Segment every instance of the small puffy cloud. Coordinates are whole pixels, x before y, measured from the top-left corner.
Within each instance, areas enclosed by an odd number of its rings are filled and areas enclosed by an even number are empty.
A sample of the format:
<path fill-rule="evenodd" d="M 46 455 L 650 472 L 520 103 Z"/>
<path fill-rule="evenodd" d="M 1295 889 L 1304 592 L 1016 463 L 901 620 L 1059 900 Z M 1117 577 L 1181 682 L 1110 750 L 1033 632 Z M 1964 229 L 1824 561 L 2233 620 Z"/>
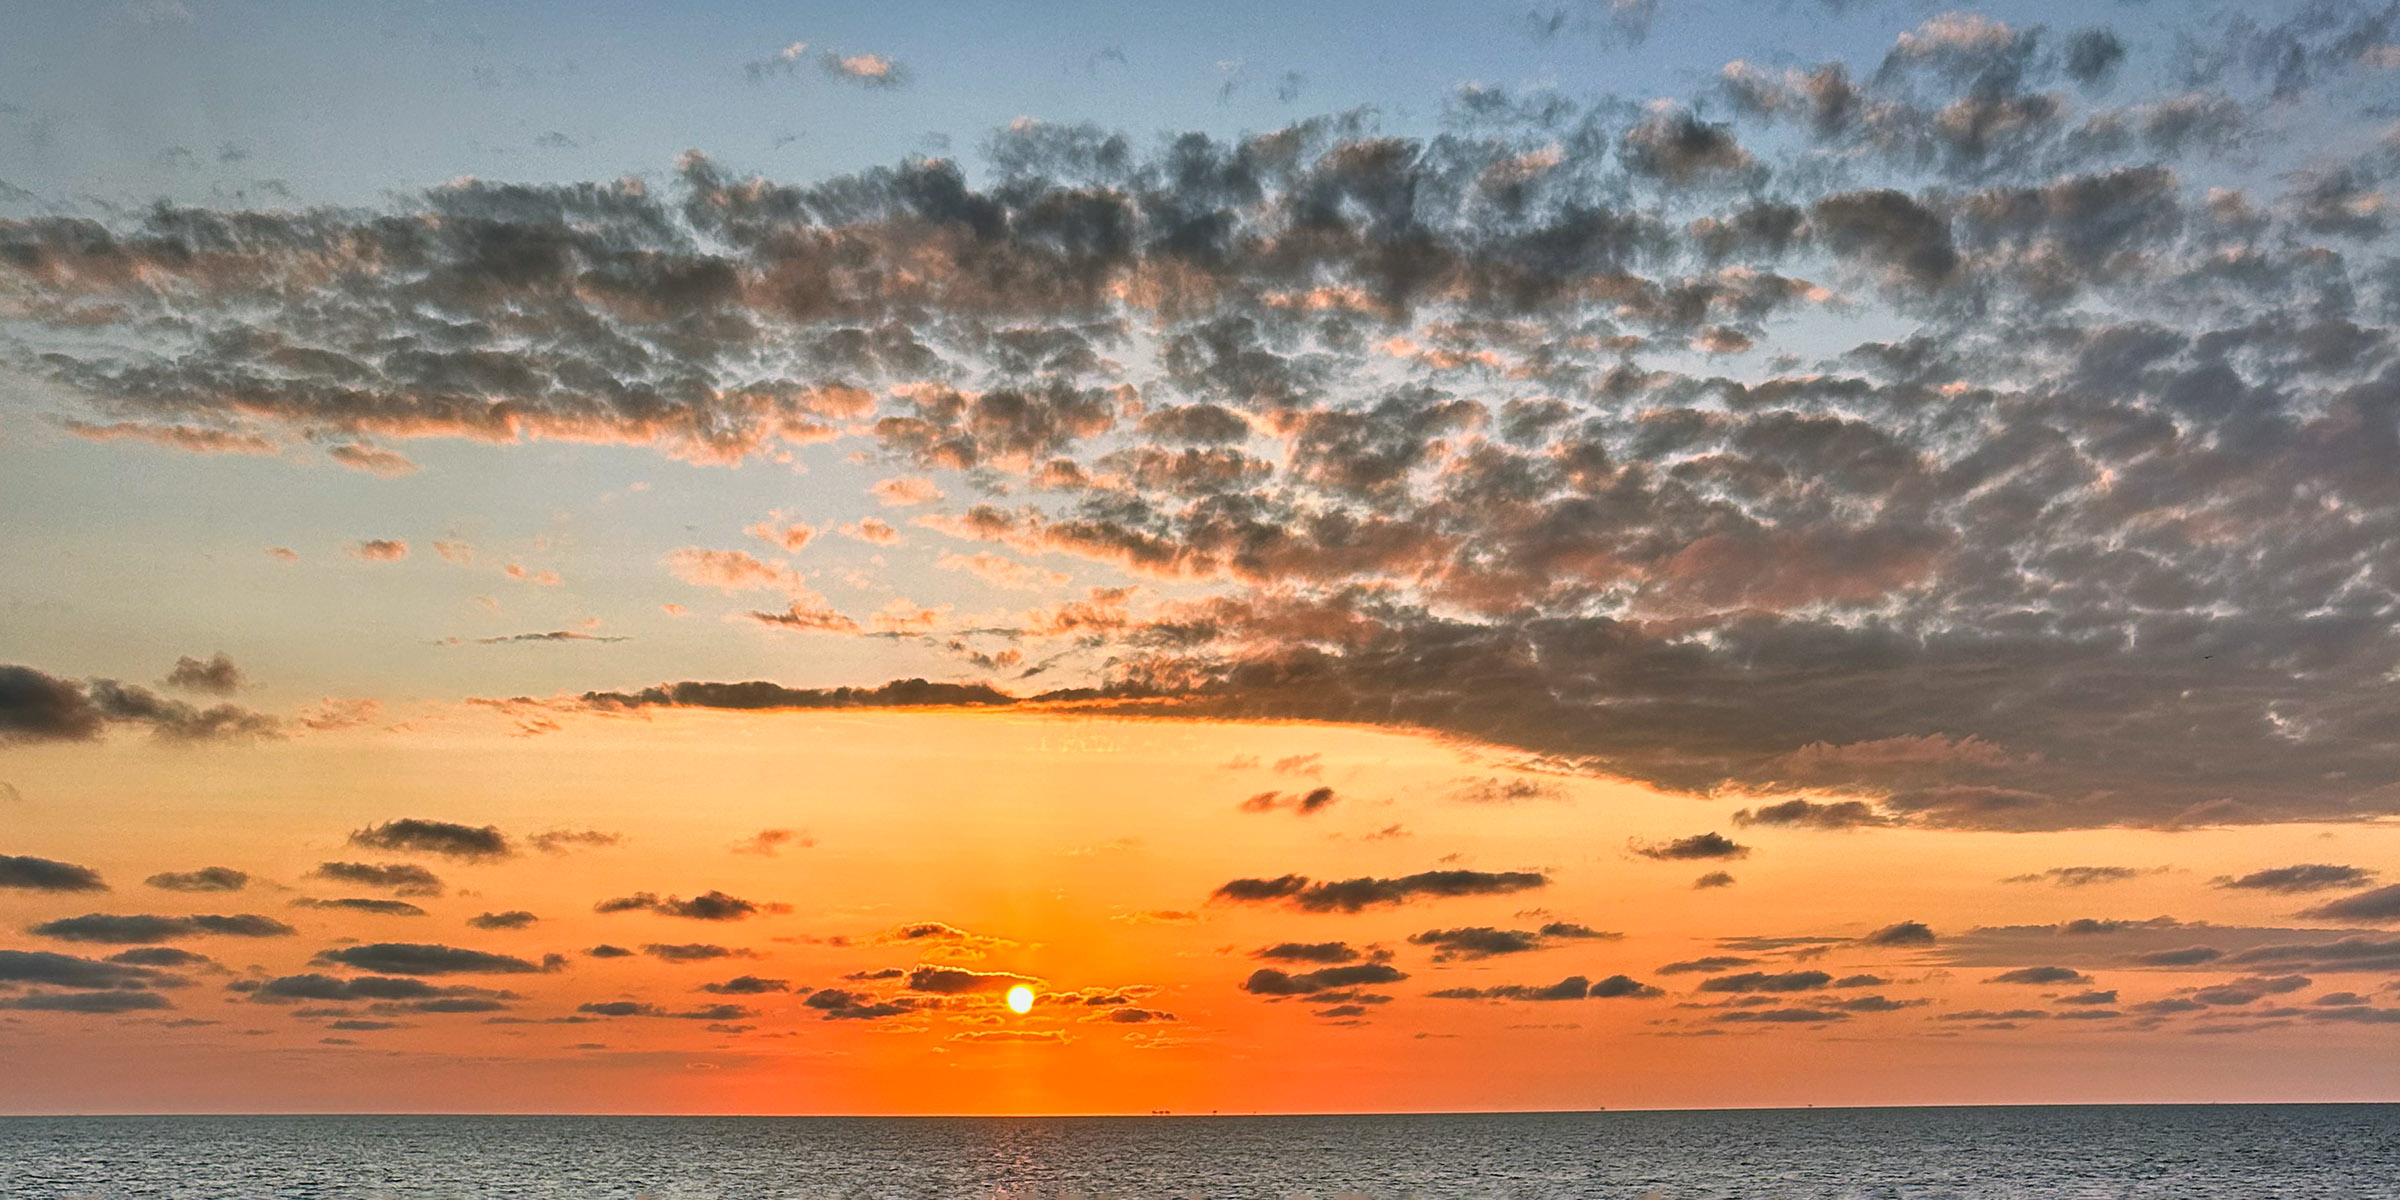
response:
<path fill-rule="evenodd" d="M 2118 866 L 2073 866 L 2050 868 L 2040 872 L 2007 877 L 2002 883 L 2048 883 L 2064 887 L 2082 887 L 2126 881 L 2137 878 L 2146 873 L 2141 869 Z"/>
<path fill-rule="evenodd" d="M 910 507 L 929 503 L 943 499 L 945 495 L 931 479 L 922 477 L 900 477 L 881 480 L 870 486 L 868 492 L 886 507 Z"/>
<path fill-rule="evenodd" d="M 806 592 L 802 577 L 788 567 L 763 561 L 744 551 L 695 547 L 683 547 L 670 552 L 664 561 L 671 573 L 686 584 L 731 593 L 755 590 Z"/>
<path fill-rule="evenodd" d="M 402 818 L 353 831 L 347 839 L 351 845 L 384 851 L 429 853 L 470 861 L 486 861 L 510 857 L 515 851 L 506 837 L 496 826 L 475 827 L 453 822 L 415 818 Z"/>
<path fill-rule="evenodd" d="M 510 910 L 498 912 L 484 912 L 467 920 L 468 926 L 483 930 L 510 930 L 527 928 L 537 923 L 539 918 L 532 912 L 521 910 Z"/>
<path fill-rule="evenodd" d="M 0 855 L 0 889 L 52 892 L 88 892 L 110 890 L 99 874 L 88 867 L 33 856 Z"/>
<path fill-rule="evenodd" d="M 540 852 L 553 855 L 565 855 L 579 850 L 608 848 L 623 844 L 623 834 L 593 830 L 574 830 L 560 829 L 533 834 L 526 839 L 527 843 Z"/>
<path fill-rule="evenodd" d="M 1985 982 L 2032 985 L 2089 984 L 2092 978 L 2082 972 L 2062 966 L 2037 966 L 2010 970 L 1988 978 Z"/>
<path fill-rule="evenodd" d="M 2387 924 L 2400 923 L 2400 885 L 2391 885 L 2340 898 L 2303 910 L 2301 915 L 2317 919 L 2360 924 Z"/>
<path fill-rule="evenodd" d="M 1712 871 L 1697 877 L 1692 885 L 1695 890 L 1708 890 L 1733 886 L 1737 880 L 1731 873 L 1723 871 Z"/>
<path fill-rule="evenodd" d="M 643 892 L 602 900 L 594 905 L 594 911 L 603 914 L 633 911 L 648 911 L 667 916 L 693 920 L 722 922 L 740 920 L 762 912 L 777 911 L 781 906 L 761 904 L 713 889 L 687 899 L 674 896 L 661 897 L 654 893 Z"/>
<path fill-rule="evenodd" d="M 219 652 L 209 659 L 203 660 L 188 656 L 180 657 L 162 682 L 166 686 L 188 691 L 224 696 L 237 692 L 245 681 L 243 673 L 227 654 Z"/>
<path fill-rule="evenodd" d="M 203 866 L 199 871 L 163 871 L 142 881 L 144 885 L 171 893 L 235 893 L 250 885 L 250 875 L 245 871 L 235 871 L 232 866 Z"/>
<path fill-rule="evenodd" d="M 747 535 L 777 547 L 787 553 L 798 553 L 818 534 L 817 529 L 786 514 L 781 510 L 775 510 L 765 518 L 745 528 Z"/>
<path fill-rule="evenodd" d="M 358 442 L 335 445 L 326 452 L 329 458 L 346 467 L 383 478 L 395 478 L 415 473 L 419 470 L 418 464 L 399 452 Z"/>
<path fill-rule="evenodd" d="M 406 976 L 436 976 L 460 974 L 528 974 L 557 969 L 560 960 L 552 959 L 537 963 L 524 958 L 438 944 L 406 943 L 370 943 L 336 948 L 319 953 L 313 961 L 322 965 L 347 967 L 379 974 Z"/>
<path fill-rule="evenodd" d="M 1715 832 L 1687 836 L 1662 843 L 1635 842 L 1630 845 L 1634 853 L 1646 858 L 1664 861 L 1679 861 L 1744 858 L 1750 850 Z"/>
<path fill-rule="evenodd" d="M 2292 866 L 2264 869 L 2237 877 L 2221 876 L 2211 880 L 2211 886 L 2230 889 L 2257 890 L 2288 894 L 2366 886 L 2378 876 L 2376 871 L 2351 866 L 2330 864 L 2301 864 Z"/>
<path fill-rule="evenodd" d="M 392 890 L 395 895 L 432 897 L 442 895 L 443 882 L 427 868 L 413 864 L 376 864 L 330 861 L 321 863 L 309 874 L 314 877 L 357 886 Z"/>
<path fill-rule="evenodd" d="M 1336 881 L 1314 881 L 1304 876 L 1288 875 L 1270 879 L 1252 878 L 1231 880 L 1214 891 L 1212 899 L 1237 903 L 1280 902 L 1304 912 L 1357 912 L 1369 907 L 1404 904 L 1419 899 L 1511 894 L 1548 886 L 1548 876 L 1533 872 L 1490 872 L 1454 869 L 1430 871 L 1394 878 L 1361 877 Z"/>
<path fill-rule="evenodd" d="M 1858 940 L 1867 944 L 1882 946 L 1922 946 L 1935 944 L 1937 937 L 1933 930 L 1925 924 L 1915 921 L 1904 921 L 1879 928 Z"/>
<path fill-rule="evenodd" d="M 749 854 L 772 857 L 785 848 L 800 849 L 812 848 L 816 843 L 814 838 L 799 830 L 777 828 L 763 830 L 734 844 L 732 851 L 738 854 Z"/>
<path fill-rule="evenodd" d="M 394 562 L 406 558 L 410 552 L 409 544 L 404 539 L 370 539 L 355 543 L 349 548 L 352 556 L 366 562 Z"/>

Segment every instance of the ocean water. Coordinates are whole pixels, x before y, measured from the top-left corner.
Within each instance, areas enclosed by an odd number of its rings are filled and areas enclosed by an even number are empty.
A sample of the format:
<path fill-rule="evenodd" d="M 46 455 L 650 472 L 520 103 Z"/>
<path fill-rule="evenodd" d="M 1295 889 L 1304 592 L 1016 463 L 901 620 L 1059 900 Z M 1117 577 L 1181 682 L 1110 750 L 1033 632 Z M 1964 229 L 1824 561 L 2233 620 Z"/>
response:
<path fill-rule="evenodd" d="M 156 1197 L 178 1200 L 638 1200 L 762 1200 L 1086 1197 L 1392 1197 L 1853 1198 L 2159 1198 L 2163 1200 L 2400 1197 L 2400 1105 L 1959 1108 L 1505 1115 L 1027 1119 L 444 1117 L 153 1117 L 0 1119 L 0 1196 L 9 1199 Z"/>

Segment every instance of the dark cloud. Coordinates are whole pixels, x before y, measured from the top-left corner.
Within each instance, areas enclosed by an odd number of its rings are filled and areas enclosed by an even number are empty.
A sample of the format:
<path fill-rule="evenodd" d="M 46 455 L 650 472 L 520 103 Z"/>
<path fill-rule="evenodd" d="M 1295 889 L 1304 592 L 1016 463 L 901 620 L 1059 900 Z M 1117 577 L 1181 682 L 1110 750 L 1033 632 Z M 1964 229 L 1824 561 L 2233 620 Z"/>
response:
<path fill-rule="evenodd" d="M 661 897 L 651 892 L 639 892 L 596 902 L 593 911 L 604 914 L 632 911 L 648 911 L 667 916 L 700 921 L 737 921 L 761 912 L 780 911 L 782 906 L 757 903 L 714 890 L 687 899 L 673 896 Z"/>
<path fill-rule="evenodd" d="M 372 943 L 334 948 L 316 955 L 314 961 L 321 965 L 343 966 L 382 974 L 406 976 L 435 976 L 457 974 L 525 974 L 557 969 L 563 960 L 551 959 L 538 963 L 517 957 L 437 944 L 397 943 Z"/>
<path fill-rule="evenodd" d="M 607 944 L 600 944 L 583 951 L 588 957 L 605 959 L 631 957 L 636 953 L 628 949 Z"/>
<path fill-rule="evenodd" d="M 678 964 L 741 957 L 756 957 L 749 952 L 707 943 L 686 943 L 678 944 L 650 943 L 642 946 L 642 953 L 665 962 Z M 594 957 L 623 957 L 623 953 L 608 955 L 598 955 L 595 947 Z"/>
<path fill-rule="evenodd" d="M 245 872 L 223 867 L 206 867 L 187 872 L 166 872 L 152 875 L 143 881 L 148 886 L 163 890 L 183 892 L 229 892 L 242 890 L 250 880 Z"/>
<path fill-rule="evenodd" d="M 1705 992 L 1748 993 L 1774 993 L 1819 990 L 1833 985 L 1834 977 L 1816 969 L 1773 973 L 1756 971 L 1715 976 L 1701 981 L 1696 989 Z"/>
<path fill-rule="evenodd" d="M 1936 934 L 1924 923 L 1913 921 L 1904 921 L 1877 929 L 1859 940 L 1868 944 L 1883 946 L 1919 946 L 1932 945 L 1938 940 Z"/>
<path fill-rule="evenodd" d="M 350 845 L 387 851 L 429 853 L 473 862 L 506 858 L 515 852 L 506 837 L 496 826 L 475 827 L 444 821 L 413 818 L 402 818 L 354 831 L 349 836 Z"/>
<path fill-rule="evenodd" d="M 2238 877 L 2222 876 L 2211 880 L 2212 887 L 2259 890 L 2290 894 L 2364 886 L 2376 878 L 2377 872 L 2356 867 L 2328 864 L 2302 864 L 2286 867 L 2264 869 Z"/>
<path fill-rule="evenodd" d="M 235 985 L 235 990 L 246 993 L 255 1003 L 286 1004 L 307 1001 L 344 1002 L 358 1001 L 407 1005 L 411 1011 L 434 1012 L 452 1011 L 463 1012 L 487 1011 L 517 997 L 511 992 L 467 986 L 440 986 L 419 979 L 376 975 L 344 977 L 308 973 L 255 981 L 245 980 Z"/>
<path fill-rule="evenodd" d="M 1005 992 L 1013 987 L 1038 982 L 1033 978 L 1008 972 L 984 972 L 952 967 L 926 966 L 909 971 L 905 986 L 912 991 L 951 995 Z"/>
<path fill-rule="evenodd" d="M 484 912 L 468 919 L 467 924 L 471 927 L 484 930 L 524 929 L 537 924 L 539 919 L 535 914 L 521 909 L 497 912 Z"/>
<path fill-rule="evenodd" d="M 1737 811 L 1734 815 L 1735 824 L 1742 826 L 1757 825 L 1835 830 L 1892 824 L 1892 820 L 1866 802 L 1853 800 L 1825 802 L 1793 799 Z"/>
<path fill-rule="evenodd" d="M 163 741 L 184 742 L 246 739 L 276 734 L 282 726 L 275 718 L 225 703 L 205 708 L 160 696 L 144 688 L 101 678 L 82 685 L 24 666 L 0 665 L 0 743 L 86 740 L 96 738 L 112 723 L 145 726 Z"/>
<path fill-rule="evenodd" d="M 96 1014 L 113 1014 L 170 1009 L 174 1007 L 166 997 L 153 992 L 133 992 L 113 991 L 85 993 L 35 993 L 12 997 L 0 997 L 0 1010 Z"/>
<path fill-rule="evenodd" d="M 28 933 L 59 940 L 117 944 L 155 943 L 199 936 L 224 936 L 253 938 L 289 936 L 296 934 L 294 927 L 267 917 L 253 914 L 176 916 L 88 914 L 40 923 L 29 928 Z"/>
<path fill-rule="evenodd" d="M 1272 791 L 1258 793 L 1243 801 L 1239 808 L 1248 812 L 1265 812 L 1286 807 L 1299 815 L 1311 815 L 1328 807 L 1339 798 L 1331 787 L 1320 786 L 1304 793 L 1284 793 Z"/>
<path fill-rule="evenodd" d="M 742 710 L 818 709 L 863 707 L 992 706 L 1015 704 L 1017 699 L 986 685 L 961 685 L 910 679 L 894 681 L 875 688 L 794 689 L 767 682 L 725 683 L 684 682 L 659 685 L 636 692 L 593 692 L 582 695 L 581 702 L 600 710 L 628 710 L 649 707 L 685 707 Z"/>
<path fill-rule="evenodd" d="M 1672 962 L 1658 968 L 1658 973 L 1662 975 L 1701 973 L 1715 973 L 1755 964 L 1756 960 L 1738 956 L 1710 956 L 1697 959 Z"/>
<path fill-rule="evenodd" d="M 1643 857 L 1666 861 L 1746 858 L 1748 849 L 1717 833 L 1711 832 L 1681 838 L 1663 843 L 1632 843 L 1633 852 Z"/>
<path fill-rule="evenodd" d="M 1693 885 L 1694 889 L 1702 890 L 1733 886 L 1737 880 L 1729 872 L 1715 871 L 1703 874 L 1695 879 Z"/>
<path fill-rule="evenodd" d="M 214 961 L 204 955 L 174 947 L 152 946 L 123 951 L 108 957 L 106 962 L 156 968 L 176 968 L 206 966 Z"/>
<path fill-rule="evenodd" d="M 144 989 L 169 981 L 172 977 L 144 966 L 99 961 L 51 952 L 0 950 L 0 984 L 26 984 L 87 990 L 129 990 Z"/>
<path fill-rule="evenodd" d="M 1614 998 L 1651 998 L 1664 994 L 1661 990 L 1620 974 L 1610 976 L 1595 983 L 1580 975 L 1568 977 L 1552 985 L 1498 985 L 1484 988 L 1460 987 L 1440 989 L 1426 993 L 1433 998 L 1526 1001 L 1554 1001 Z"/>
<path fill-rule="evenodd" d="M 2117 866 L 2076 866 L 2051 868 L 2040 872 L 2007 877 L 2002 883 L 2037 883 L 2044 882 L 2067 887 L 2079 887 L 2126 881 L 2139 877 L 2145 873 L 2141 869 Z"/>
<path fill-rule="evenodd" d="M 2037 966 L 2014 969 L 1989 978 L 1986 982 L 2032 985 L 2083 984 L 2091 982 L 2091 977 L 2071 968 L 2056 966 Z"/>
<path fill-rule="evenodd" d="M 1275 997 L 1300 996 L 1367 985 L 1390 983 L 1406 979 L 1409 975 L 1386 963 L 1358 963 L 1293 974 L 1272 967 L 1255 970 L 1243 983 L 1241 989 L 1252 994 Z"/>
<path fill-rule="evenodd" d="M 1397 878 L 1363 877 L 1337 881 L 1312 881 L 1304 876 L 1288 875 L 1272 879 L 1237 879 L 1220 886 L 1213 894 L 1213 899 L 1247 903 L 1281 901 L 1300 911 L 1354 913 L 1373 906 L 1398 905 L 1417 899 L 1509 894 L 1548 886 L 1547 875 L 1529 872 L 1489 872 L 1457 869 L 1422 872 Z"/>
<path fill-rule="evenodd" d="M 792 990 L 787 980 L 763 978 L 745 974 L 721 982 L 706 983 L 699 986 L 699 990 L 713 994 L 732 995 L 756 995 L 786 992 Z"/>
<path fill-rule="evenodd" d="M 31 856 L 0 855 L 0 888 L 52 892 L 85 892 L 110 890 L 97 873 L 87 867 Z"/>
<path fill-rule="evenodd" d="M 547 854 L 562 855 L 578 850 L 607 848 L 619 845 L 624 841 L 622 834 L 593 830 L 551 830 L 529 836 L 526 840 L 534 849 Z"/>
<path fill-rule="evenodd" d="M 382 898 L 348 897 L 327 899 L 323 898 L 301 897 L 290 902 L 295 907 L 318 909 L 333 909 L 389 916 L 428 916 L 427 910 L 407 901 Z"/>
<path fill-rule="evenodd" d="M 821 1011 L 825 1020 L 879 1020 L 906 1015 L 918 1010 L 920 1002 L 908 997 L 882 999 L 863 993 L 837 989 L 820 989 L 809 994 L 802 1002 L 805 1007 Z"/>
<path fill-rule="evenodd" d="M 1302 943 L 1295 942 L 1282 942 L 1252 952 L 1253 957 L 1273 961 L 1300 963 L 1337 964 L 1356 961 L 1366 956 L 1364 952 L 1343 942 Z"/>
<path fill-rule="evenodd" d="M 2400 923 L 2400 885 L 2391 885 L 2336 899 L 2304 910 L 2301 915 L 2317 919 L 2362 924 L 2387 924 Z"/>
<path fill-rule="evenodd" d="M 365 887 L 388 889 L 401 896 L 439 897 L 443 890 L 442 881 L 428 869 L 412 864 L 373 864 L 329 861 L 322 863 L 309 873 L 313 877 Z"/>
<path fill-rule="evenodd" d="M 227 654 L 220 652 L 205 661 L 188 656 L 180 657 L 162 682 L 165 686 L 222 696 L 232 695 L 243 686 L 246 677 Z"/>

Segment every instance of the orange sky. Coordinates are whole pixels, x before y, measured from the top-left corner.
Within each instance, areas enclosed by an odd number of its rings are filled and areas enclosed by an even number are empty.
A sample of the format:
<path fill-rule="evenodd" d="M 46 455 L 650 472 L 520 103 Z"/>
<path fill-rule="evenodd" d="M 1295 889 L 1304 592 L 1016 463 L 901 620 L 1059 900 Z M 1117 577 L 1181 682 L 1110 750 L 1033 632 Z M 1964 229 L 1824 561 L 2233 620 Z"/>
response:
<path fill-rule="evenodd" d="M 324 1109 L 974 1113 L 1523 1108 L 2164 1099 L 2368 1099 L 2386 1094 L 2373 1027 L 2254 1017 L 2262 1005 L 2145 1019 L 2135 1007 L 2243 973 L 2111 966 L 2110 934 L 1973 951 L 1975 929 L 2105 918 L 2274 927 L 2293 905 L 2206 885 L 2213 876 L 2328 855 L 2400 866 L 2400 831 L 2276 826 L 2235 831 L 2018 834 L 1736 829 L 1734 807 L 1602 780 L 1521 773 L 1501 754 L 1337 726 L 1182 723 L 995 714 L 666 713 L 646 720 L 576 716 L 531 739 L 476 710 L 453 710 L 305 741 L 203 750 L 128 743 L 21 751 L 10 845 L 98 870 L 113 891 L 0 899 L 12 926 L 99 912 L 262 912 L 299 928 L 286 938 L 193 937 L 175 944 L 209 955 L 164 1011 L 114 1018 L 20 1012 L 0 1019 L 19 1111 Z M 546 973 L 428 977 L 515 993 L 500 1013 L 376 1015 L 372 1003 L 263 1003 L 228 986 L 309 972 L 311 955 L 354 942 L 434 943 L 567 963 Z M 1441 867 L 1541 873 L 1539 889 L 1320 913 L 1210 899 L 1217 885 L 1240 877 L 1389 878 Z M 1263 946 L 1343 941 L 1405 973 L 1362 1018 L 1340 1019 L 1241 991 Z M 1752 957 L 1758 970 L 1878 975 L 1884 982 L 1774 995 L 1782 1009 L 1875 995 L 1908 1007 L 1798 1024 L 1726 1024 L 1728 995 L 1660 967 L 1713 954 Z M 442 879 L 420 917 L 294 909 L 293 899 L 387 894 L 310 877 L 323 861 L 417 862 Z M 498 826 L 519 849 L 496 862 L 361 849 L 347 835 L 398 816 Z M 1045 1001 L 1020 1019 L 988 995 L 943 998 L 842 975 L 932 965 L 1032 976 Z M 1623 935 L 1445 964 L 1409 935 L 1465 927 L 1530 930 L 1556 920 Z M 1659 996 L 1555 1001 L 1433 999 L 1434 990 L 1619 975 L 1663 989 Z M 592 911 L 599 900 L 641 892 L 688 897 L 713 890 L 778 909 L 728 921 Z M 801 993 L 828 986 L 944 1004 L 878 1020 L 827 1020 Z M 1711 830 L 1734 834 L 1750 854 L 1721 861 L 1651 861 L 1630 848 Z M 154 872 L 227 865 L 253 877 L 242 892 L 179 897 L 140 883 Z M 718 945 L 738 956 L 694 963 L 589 958 L 590 946 Z M 2010 876 L 2099 861 L 2155 872 L 2107 884 L 2000 883 Z M 578 1006 L 630 1000 L 672 1013 L 732 1002 L 752 1011 L 731 1020 L 581 1016 Z M 2090 985 L 1984 983 L 2003 968 L 2084 964 Z M 546 855 L 527 839 L 558 827 L 619 835 L 615 844 Z M 1325 787 L 1336 797 L 1315 812 L 1245 810 L 1246 798 Z M 1930 925 L 1933 944 L 1890 949 L 1848 942 L 1903 919 Z M 2112 1019 L 2062 1021 L 2061 995 L 2113 989 Z M 1722 938 L 1829 938 L 1819 954 L 1728 949 Z M 726 997 L 695 989 L 743 975 L 786 981 L 792 990 Z M 1158 1016 L 1135 1026 L 1071 999 L 1103 992 Z M 1528 781 L 1539 794 L 1503 803 L 1463 798 L 1484 781 Z M 468 917 L 520 909 L 539 919 L 521 930 L 473 930 Z M 2263 1004 L 2306 1003 L 2358 980 L 2330 975 Z M 1979 1010 L 2053 1013 L 2006 1023 L 1950 1019 Z M 911 942 L 893 931 L 930 921 L 958 934 Z M 1695 891 L 1694 877 L 1717 868 L 1738 882 Z M 759 854 L 761 830 L 792 832 Z M 99 956 L 119 947 L 50 943 Z"/>

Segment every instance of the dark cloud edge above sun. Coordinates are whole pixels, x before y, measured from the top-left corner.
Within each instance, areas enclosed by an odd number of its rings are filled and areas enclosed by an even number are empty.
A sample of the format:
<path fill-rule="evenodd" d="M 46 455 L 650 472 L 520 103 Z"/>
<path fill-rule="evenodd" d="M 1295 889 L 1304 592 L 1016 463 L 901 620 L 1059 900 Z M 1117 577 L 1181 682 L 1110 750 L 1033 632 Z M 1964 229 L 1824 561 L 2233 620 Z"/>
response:
<path fill-rule="evenodd" d="M 2400 810 L 2400 701 L 2390 689 L 2400 520 L 2400 273 L 2382 189 L 2400 160 L 2353 98 L 2392 69 L 2390 9 L 2332 3 L 2288 24 L 2212 23 L 2153 53 L 2096 29 L 2048 29 L 1953 13 L 1900 32 L 1875 62 L 1731 66 L 1676 102 L 1470 88 L 1450 99 L 1440 134 L 1391 138 L 1359 112 L 1231 140 L 1189 134 L 1148 143 L 1087 127 L 1027 122 L 992 135 L 976 168 L 926 158 L 801 186 L 748 177 L 694 154 L 667 179 L 536 186 L 465 180 L 372 209 L 179 209 L 0 221 L 5 368 L 63 397 L 65 431 L 200 452 L 340 453 L 356 465 L 413 438 L 642 444 L 693 463 L 729 463 L 844 440 L 920 486 L 925 531 L 1178 585 L 1180 599 L 1109 587 L 1002 627 L 872 626 L 804 598 L 758 619 L 806 635 L 911 637 L 988 675 L 1082 671 L 1089 685 L 1016 698 L 994 684 L 900 684 L 850 693 L 702 682 L 585 696 L 585 709 L 1053 704 L 1146 716 L 1346 722 L 1433 732 L 1689 792 L 1842 794 L 1872 809 L 1746 809 L 1769 824 L 2033 829 L 2379 818 Z M 35 673 L 6 679 L 5 736 L 75 739 L 124 723 L 195 741 L 288 732 L 271 716 Z"/>

